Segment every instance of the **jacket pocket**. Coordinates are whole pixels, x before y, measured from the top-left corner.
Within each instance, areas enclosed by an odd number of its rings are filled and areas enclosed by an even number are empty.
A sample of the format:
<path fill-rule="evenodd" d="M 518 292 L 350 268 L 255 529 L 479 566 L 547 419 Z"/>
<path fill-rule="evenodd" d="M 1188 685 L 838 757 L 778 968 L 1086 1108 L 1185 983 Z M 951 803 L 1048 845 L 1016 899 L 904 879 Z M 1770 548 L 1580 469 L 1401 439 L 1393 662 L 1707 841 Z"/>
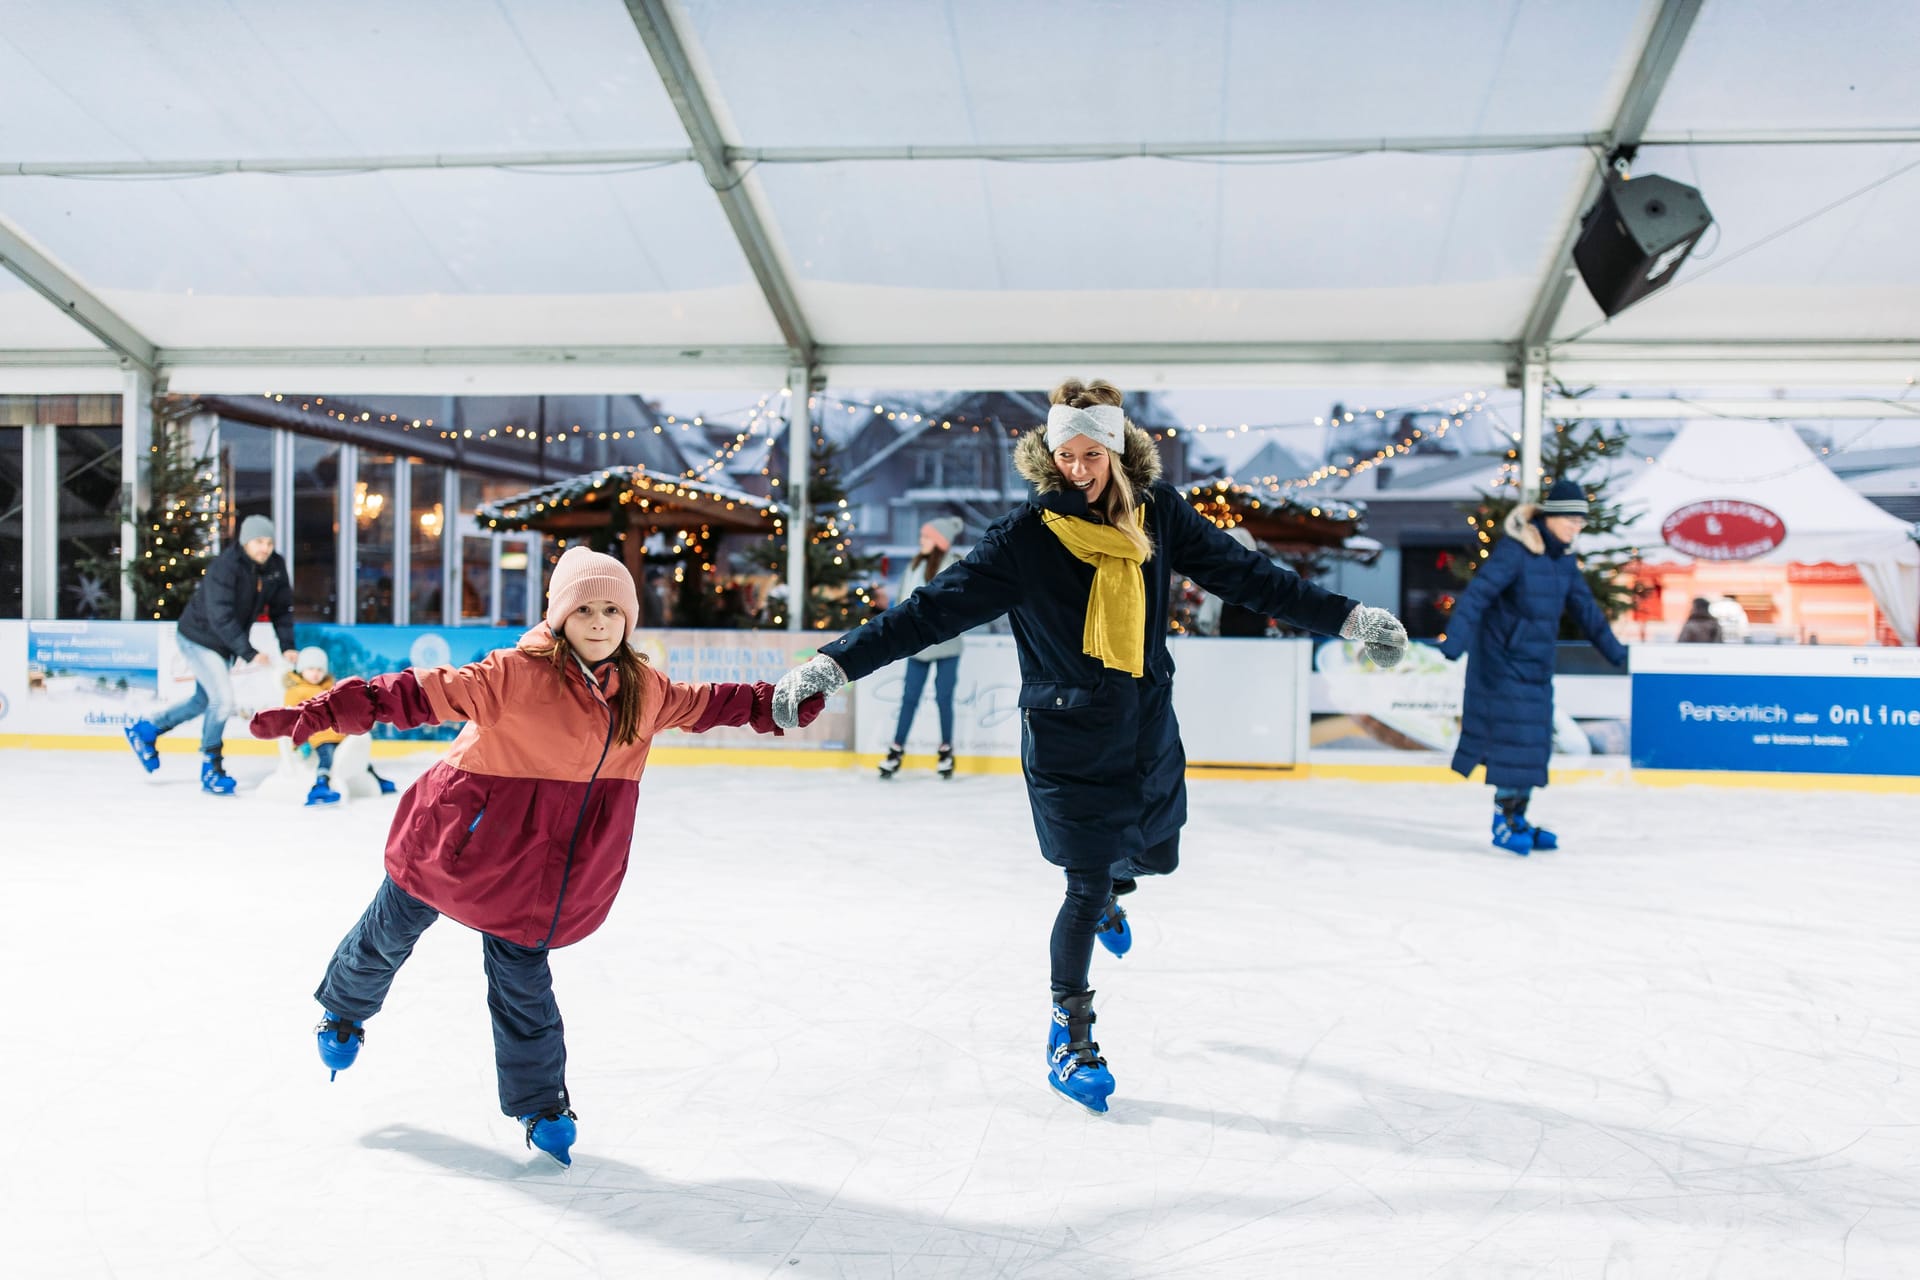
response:
<path fill-rule="evenodd" d="M 449 862 L 457 863 L 475 838 L 486 815 L 487 810 L 483 804 L 456 843 L 449 856 Z"/>
<path fill-rule="evenodd" d="M 1092 704 L 1096 690 L 1090 687 L 1054 682 L 1030 682 L 1022 685 L 1017 703 L 1022 709 L 1049 710 L 1062 710 L 1086 707 Z"/>

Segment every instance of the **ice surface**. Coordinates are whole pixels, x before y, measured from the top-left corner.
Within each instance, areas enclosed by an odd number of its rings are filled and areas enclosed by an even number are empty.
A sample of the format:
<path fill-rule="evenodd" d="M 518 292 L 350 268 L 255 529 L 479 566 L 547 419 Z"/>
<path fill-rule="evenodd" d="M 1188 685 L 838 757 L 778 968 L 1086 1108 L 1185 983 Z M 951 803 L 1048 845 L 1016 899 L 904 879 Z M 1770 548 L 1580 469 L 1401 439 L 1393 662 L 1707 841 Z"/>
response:
<path fill-rule="evenodd" d="M 147 780 L 130 757 L 0 752 L 0 972 L 6 975 L 4 1273 L 16 1277 L 1131 1276 L 1909 1276 L 1920 1273 L 1920 1102 L 1904 1058 L 1920 1054 L 1920 803 L 1910 796 L 1573 785 L 1540 793 L 1532 816 L 1560 830 L 1566 849 L 1521 861 L 1488 846 L 1485 787 L 1326 781 L 1195 782 L 1182 871 L 1128 901 L 1138 941 L 1124 962 L 1096 952 L 1098 1036 L 1120 1082 L 1110 1118 L 1090 1118 L 1045 1087 L 1046 940 L 1060 879 L 1037 855 L 1019 780 L 712 767 L 654 768 L 642 785 L 641 829 L 624 895 L 602 931 L 554 958 L 582 1133 L 571 1175 L 554 1170 L 497 1111 L 478 940 L 450 921 L 428 932 L 351 1070 L 329 1085 L 311 1037 L 321 966 L 376 887 L 390 800 L 315 812 L 247 793 L 269 761 L 236 758 L 239 798 L 202 797 L 184 755 Z"/>

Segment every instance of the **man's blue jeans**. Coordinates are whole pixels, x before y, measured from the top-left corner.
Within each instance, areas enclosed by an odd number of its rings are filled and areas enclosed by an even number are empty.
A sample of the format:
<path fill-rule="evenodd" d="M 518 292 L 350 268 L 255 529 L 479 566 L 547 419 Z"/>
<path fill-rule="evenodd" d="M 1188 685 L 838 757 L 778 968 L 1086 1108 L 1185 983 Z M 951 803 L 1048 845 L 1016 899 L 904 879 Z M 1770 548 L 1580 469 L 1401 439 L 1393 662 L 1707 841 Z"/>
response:
<path fill-rule="evenodd" d="M 223 743 L 225 723 L 236 711 L 230 661 L 223 655 L 182 637 L 176 637 L 177 647 L 195 677 L 196 685 L 193 696 L 159 714 L 152 722 L 157 734 L 163 734 L 198 715 L 204 715 L 201 742 L 203 752 L 220 753 Z"/>

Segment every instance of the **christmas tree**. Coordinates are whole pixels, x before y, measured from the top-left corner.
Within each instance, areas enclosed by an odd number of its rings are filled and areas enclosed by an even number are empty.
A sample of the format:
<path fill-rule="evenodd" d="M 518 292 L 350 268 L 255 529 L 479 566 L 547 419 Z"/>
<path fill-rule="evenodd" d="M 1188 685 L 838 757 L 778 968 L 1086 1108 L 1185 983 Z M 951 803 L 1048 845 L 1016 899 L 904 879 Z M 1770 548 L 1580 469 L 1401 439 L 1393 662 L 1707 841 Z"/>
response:
<path fill-rule="evenodd" d="M 856 555 L 851 548 L 853 530 L 838 458 L 840 450 L 817 429 L 813 431 L 808 492 L 809 520 L 806 572 L 808 595 L 802 626 L 807 629 L 846 630 L 879 611 L 868 586 L 881 557 L 877 554 Z M 761 617 L 770 626 L 786 626 L 787 592 L 777 587 Z M 761 562 L 784 577 L 787 566 L 787 541 L 783 538 L 772 540 Z"/>
<path fill-rule="evenodd" d="M 194 449 L 189 415 L 168 413 L 163 405 L 156 410 L 156 441 L 150 447 L 150 506 L 127 515 L 135 530 L 135 552 L 124 574 L 133 589 L 136 618 L 177 620 L 196 588 L 211 557 L 222 495 L 214 458 Z M 121 572 L 116 560 L 100 565 L 109 582 Z"/>
<path fill-rule="evenodd" d="M 1590 505 L 1580 540 L 1590 545 L 1610 546 L 1618 542 L 1611 535 L 1626 523 L 1627 513 L 1606 495 L 1613 481 L 1607 461 L 1624 455 L 1629 437 L 1623 427 L 1565 419 L 1549 421 L 1542 442 L 1542 490 L 1560 477 L 1580 482 Z M 1452 557 L 1448 568 L 1463 583 L 1469 581 L 1502 533 L 1505 520 L 1520 501 L 1518 446 L 1505 452 L 1508 463 L 1494 492 L 1483 492 L 1477 504 L 1466 510 L 1478 542 L 1477 554 Z M 1622 575 L 1621 570 L 1636 557 L 1628 549 L 1578 555 L 1580 570 L 1601 609 L 1611 621 L 1629 612 L 1653 588 Z M 1584 639 L 1570 614 L 1562 618 L 1562 638 Z M 1556 384 L 1554 395 L 1571 398 L 1586 394 Z"/>

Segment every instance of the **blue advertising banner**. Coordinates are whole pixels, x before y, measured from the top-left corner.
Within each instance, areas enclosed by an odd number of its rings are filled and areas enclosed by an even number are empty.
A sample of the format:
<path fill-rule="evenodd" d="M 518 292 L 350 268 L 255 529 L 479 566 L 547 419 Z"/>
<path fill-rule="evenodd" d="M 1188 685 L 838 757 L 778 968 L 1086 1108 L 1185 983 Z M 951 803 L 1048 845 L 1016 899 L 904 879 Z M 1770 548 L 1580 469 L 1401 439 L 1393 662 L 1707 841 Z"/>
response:
<path fill-rule="evenodd" d="M 1908 677 L 1761 674 L 1651 673 L 1640 671 L 1637 666 L 1632 678 L 1631 757 L 1636 768 L 1911 775 L 1920 774 L 1920 679 Z"/>
<path fill-rule="evenodd" d="M 27 668 L 29 688 L 50 691 L 122 692 L 137 691 L 153 694 L 159 686 L 160 634 L 147 623 L 100 621 L 28 621 L 27 626 Z"/>

